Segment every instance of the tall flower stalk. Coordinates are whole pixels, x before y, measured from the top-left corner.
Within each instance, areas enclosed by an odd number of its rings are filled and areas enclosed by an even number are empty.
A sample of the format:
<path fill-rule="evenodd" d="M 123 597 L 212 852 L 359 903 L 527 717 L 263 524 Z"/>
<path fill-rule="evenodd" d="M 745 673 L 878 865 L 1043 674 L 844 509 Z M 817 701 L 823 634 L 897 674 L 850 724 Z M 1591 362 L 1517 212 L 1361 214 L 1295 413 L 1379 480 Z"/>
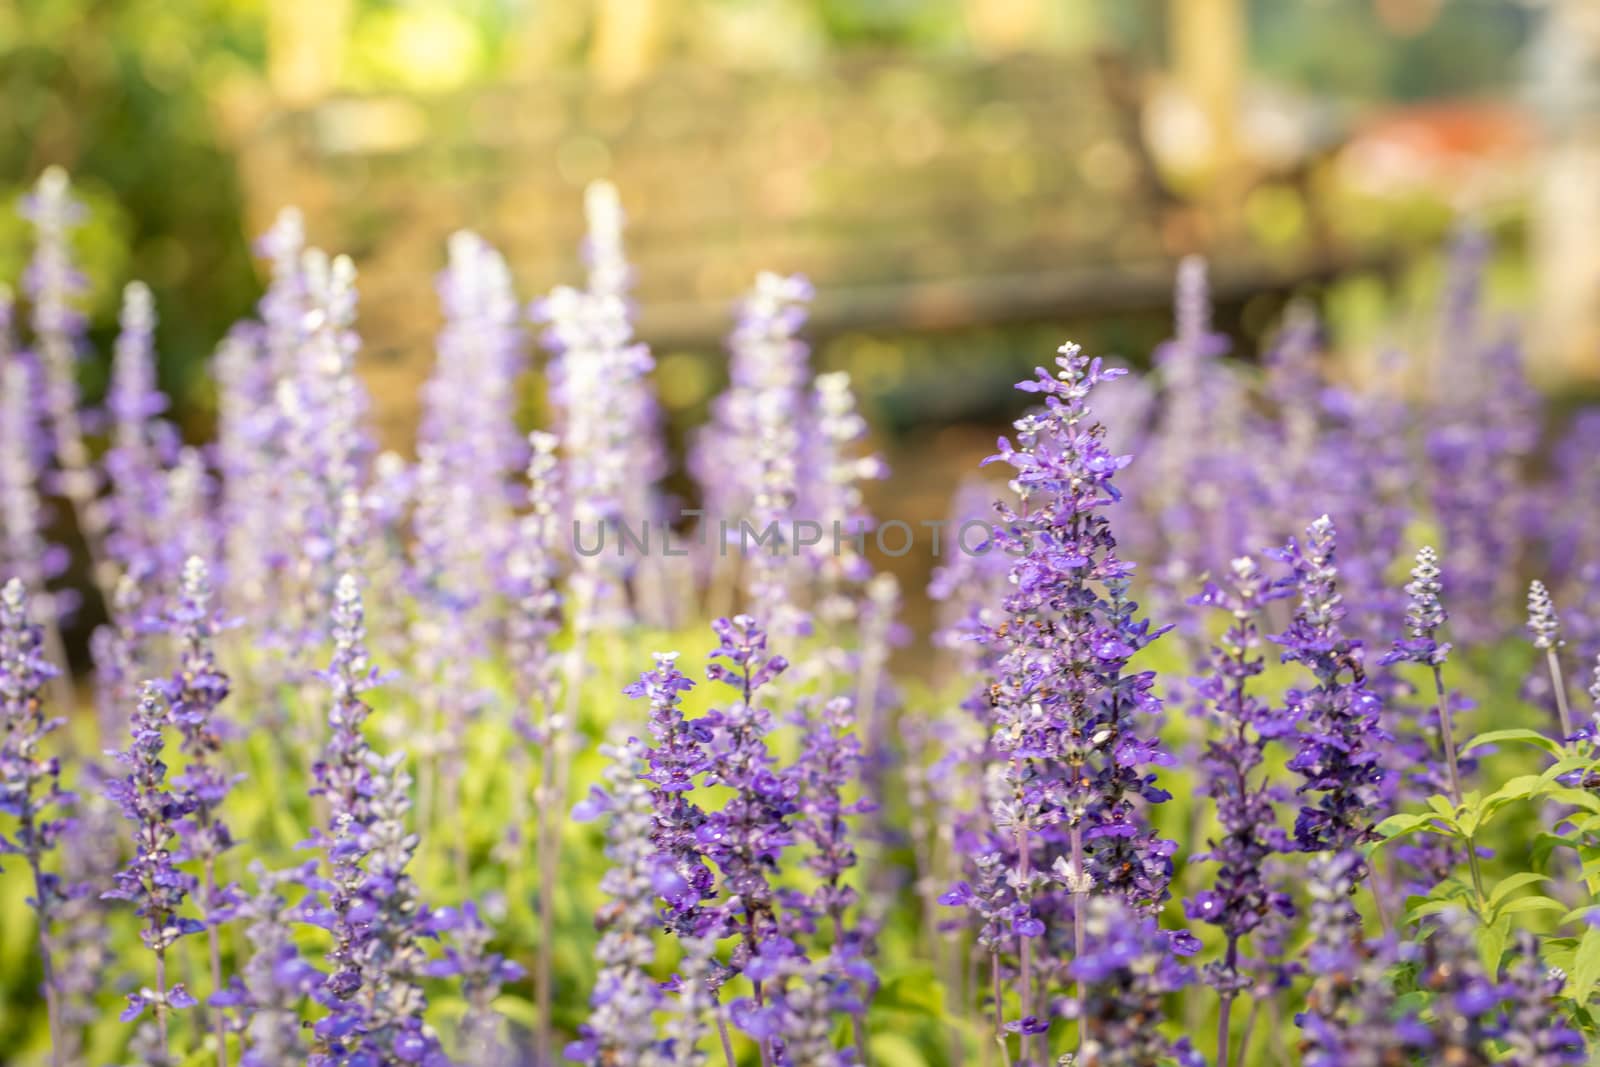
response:
<path fill-rule="evenodd" d="M 63 1027 L 63 1008 L 55 971 L 54 926 L 69 894 L 60 877 L 46 869 L 47 859 L 71 825 L 64 813 L 74 799 L 60 787 L 60 762 L 43 751 L 46 740 L 64 721 L 45 716 L 44 688 L 57 671 L 42 656 L 43 629 L 30 619 L 26 592 L 20 580 L 12 577 L 0 591 L 0 726 L 5 731 L 0 742 L 0 811 L 17 819 L 11 836 L 0 835 L 0 855 L 21 856 L 32 874 L 33 896 L 29 899 L 35 915 L 52 1047 L 52 1064 L 62 1064 L 67 1042 Z"/>
<path fill-rule="evenodd" d="M 65 554 L 50 549 L 45 538 L 45 516 L 41 498 L 41 471 L 49 449 L 35 404 L 40 385 L 37 368 L 27 354 L 15 349 L 11 323 L 14 307 L 10 290 L 0 286 L 0 563 L 7 578 L 17 578 L 43 602 L 36 605 L 47 623 L 54 625 L 55 613 L 44 596 L 45 584 L 66 563 Z"/>
<path fill-rule="evenodd" d="M 182 937 L 204 931 L 207 924 L 183 911 L 196 890 L 197 880 L 176 866 L 182 823 L 193 814 L 193 797 L 186 792 L 176 792 L 168 785 L 164 733 L 172 716 L 156 683 L 146 683 L 130 722 L 132 744 L 117 757 L 128 769 L 126 776 L 109 780 L 105 790 L 133 825 L 134 857 L 116 876 L 107 897 L 131 902 L 143 923 L 139 936 L 155 960 L 155 986 L 129 995 L 123 1021 L 138 1018 L 148 1006 L 154 1014 L 153 1024 L 140 1041 L 147 1059 L 164 1063 L 171 1054 L 169 1025 L 171 1012 L 194 1007 L 197 1002 L 180 983 L 168 985 L 168 952 Z"/>
<path fill-rule="evenodd" d="M 977 890 L 960 886 L 943 900 L 971 907 L 983 920 L 998 988 L 1003 945 L 1015 946 L 1020 1019 L 1002 1023 L 997 989 L 997 1041 L 1010 1029 L 1020 1033 L 1026 1059 L 1050 1023 L 1034 1014 L 1039 994 L 1067 976 L 1058 960 L 1083 956 L 1085 911 L 1091 892 L 1119 897 L 1135 911 L 1152 915 L 1168 897 L 1174 844 L 1159 838 L 1147 823 L 1140 803 L 1161 803 L 1170 797 L 1144 768 L 1173 762 L 1154 738 L 1142 735 L 1137 719 L 1159 711 L 1152 673 L 1127 671 L 1127 659 L 1164 632 L 1139 619 L 1129 591 L 1132 566 L 1120 559 L 1105 509 L 1121 498 L 1112 478 L 1131 461 L 1106 449 L 1103 430 L 1091 419 L 1087 399 L 1097 384 L 1121 376 L 1070 344 L 1061 347 L 1055 374 L 1043 368 L 1017 388 L 1044 396 L 1044 409 L 1016 420 L 1017 443 L 1002 437 L 996 459 L 1012 466 L 1019 504 L 1002 506 L 995 540 L 1014 557 L 1004 619 L 986 636 L 997 650 L 996 682 L 990 690 L 991 747 L 1003 785 L 991 802 L 993 837 L 979 855 L 1003 854 L 1011 866 L 1001 888 L 992 858 Z M 1190 951 L 1193 939 L 1178 934 L 1173 944 Z M 1036 973 L 1036 959 L 1050 961 L 1050 967 Z M 1003 935 L 992 928 L 999 920 L 1009 927 Z M 1071 899 L 1057 898 L 1056 885 Z"/>
<path fill-rule="evenodd" d="M 1310 689 L 1292 689 L 1287 696 L 1287 712 L 1298 725 L 1297 749 L 1287 767 L 1305 779 L 1295 792 L 1315 799 L 1303 805 L 1295 822 L 1295 836 L 1301 850 L 1338 852 L 1355 858 L 1349 872 L 1359 880 L 1369 873 L 1360 849 L 1374 839 L 1375 818 L 1385 774 L 1380 751 L 1389 738 L 1380 725 L 1381 701 L 1367 686 L 1361 642 L 1346 637 L 1340 625 L 1346 611 L 1338 587 L 1335 527 L 1326 515 L 1309 524 L 1304 542 L 1294 541 L 1275 554 L 1293 569 L 1299 601 L 1288 629 L 1272 638 L 1283 648 L 1282 661 L 1300 664 L 1311 672 L 1315 683 Z M 1374 887 L 1383 916 L 1383 895 Z"/>
<path fill-rule="evenodd" d="M 606 854 L 611 864 L 600 885 L 611 902 L 599 922 L 603 931 L 595 953 L 601 969 L 590 997 L 590 1017 L 579 1029 L 579 1038 L 565 1049 L 567 1058 L 589 1064 L 631 1063 L 644 1067 L 666 1067 L 673 1059 L 657 1034 L 653 1015 L 661 1007 L 662 993 L 647 971 L 655 958 L 653 935 L 659 924 L 654 905 L 658 887 L 669 875 L 650 838 L 654 810 L 649 784 L 644 780 L 645 747 L 636 740 L 620 746 L 607 746 L 608 763 L 604 789 L 595 788 L 574 814 L 583 819 L 606 816 Z"/>
<path fill-rule="evenodd" d="M 1536 580 L 1530 583 L 1527 600 L 1527 626 L 1535 648 L 1543 652 L 1551 683 L 1563 738 L 1571 738 L 1574 729 L 1570 712 L 1568 695 L 1558 652 L 1563 645 L 1560 620 L 1549 592 L 1541 581 Z"/>
<path fill-rule="evenodd" d="M 71 244 L 73 235 L 85 218 L 83 205 L 73 198 L 69 175 L 59 167 L 49 167 L 41 175 L 30 194 L 23 199 L 21 211 L 34 230 L 34 255 L 26 273 L 24 287 L 33 304 L 32 326 L 43 379 L 42 399 L 52 427 L 53 456 L 59 478 L 58 488 L 72 508 L 94 564 L 93 577 L 104 598 L 109 601 L 116 577 L 103 554 L 107 517 L 99 499 L 99 479 L 93 467 L 79 411 L 78 362 L 83 357 L 85 320 L 82 305 L 88 293 L 88 282 L 74 262 Z"/>
<path fill-rule="evenodd" d="M 437 1037 L 423 1019 L 427 1001 L 420 983 L 429 966 L 421 942 L 432 935 L 429 912 L 407 870 L 420 841 L 407 824 L 411 779 L 404 769 L 402 755 L 378 756 L 369 746 L 361 728 L 372 711 L 362 697 L 379 679 L 367 655 L 364 610 L 354 576 L 344 575 L 336 586 L 333 616 L 334 653 L 325 677 L 334 694 L 328 720 L 330 731 L 322 758 L 313 768 L 317 792 L 328 804 L 328 825 L 315 838 L 325 849 L 329 876 L 319 881 L 324 899 L 303 909 L 306 920 L 330 932 L 334 941 L 328 957 L 332 972 L 315 996 L 328 1012 L 315 1026 L 316 1044 L 309 1062 L 317 1067 L 354 1062 L 418 1062 L 428 1067 L 443 1061 Z"/>
<path fill-rule="evenodd" d="M 171 622 L 180 642 L 179 667 L 165 687 L 172 721 L 181 735 L 181 750 L 189 759 L 183 773 L 172 781 L 185 797 L 186 817 L 179 824 L 183 859 L 199 861 L 202 873 L 198 900 L 206 927 L 212 992 L 224 990 L 221 954 L 221 925 L 241 900 L 234 886 L 218 884 L 218 862 L 235 843 L 220 809 L 231 787 L 231 775 L 217 760 L 230 727 L 216 712 L 230 691 L 230 680 L 217 666 L 214 643 L 222 625 L 212 606 L 213 594 L 208 567 L 199 557 L 191 556 L 184 565 L 181 587 Z M 219 1067 L 228 1067 L 225 1019 L 217 1012 L 214 1022 Z"/>
<path fill-rule="evenodd" d="M 166 397 L 157 388 L 153 350 L 155 315 L 151 293 L 143 283 L 133 282 L 125 288 L 106 407 L 112 430 L 112 444 L 104 458 L 111 503 L 107 550 L 121 572 L 146 582 L 157 579 L 162 548 L 161 525 L 166 504 L 163 480 L 164 459 L 169 459 L 174 439 L 156 419 L 167 407 Z"/>
<path fill-rule="evenodd" d="M 1206 776 L 1205 790 L 1214 800 L 1222 833 L 1199 858 L 1219 863 L 1214 886 L 1185 902 L 1188 917 L 1219 926 L 1227 939 L 1224 958 L 1205 967 L 1204 979 L 1217 989 L 1221 1001 L 1217 1038 L 1217 1067 L 1229 1067 L 1232 1041 L 1229 1016 L 1235 999 L 1253 984 L 1252 969 L 1241 955 L 1242 940 L 1265 923 L 1289 918 L 1295 913 L 1289 894 L 1268 884 L 1263 872 L 1272 855 L 1289 851 L 1289 840 L 1277 822 L 1275 804 L 1281 794 L 1261 772 L 1267 746 L 1292 732 L 1293 725 L 1282 712 L 1249 692 L 1249 683 L 1263 672 L 1265 660 L 1257 653 L 1260 643 L 1259 621 L 1268 603 L 1287 594 L 1289 590 L 1265 577 L 1253 559 L 1242 557 L 1233 561 L 1225 584 L 1210 582 L 1193 602 L 1225 611 L 1230 623 L 1211 652 L 1206 675 L 1198 682 L 1196 694 L 1218 729 L 1199 760 Z M 1246 1062 L 1243 1046 L 1238 1061 Z"/>
<path fill-rule="evenodd" d="M 294 907 L 288 898 L 289 887 L 306 882 L 309 872 L 303 869 L 268 872 L 258 864 L 251 865 L 258 889 L 239 904 L 236 914 L 243 922 L 252 949 L 241 978 L 230 989 L 211 998 L 212 1006 L 236 1008 L 241 1018 L 239 1067 L 272 1067 L 289 1062 L 304 1062 L 308 1051 L 302 1036 L 301 1007 L 323 977 L 300 953 L 293 936 Z"/>

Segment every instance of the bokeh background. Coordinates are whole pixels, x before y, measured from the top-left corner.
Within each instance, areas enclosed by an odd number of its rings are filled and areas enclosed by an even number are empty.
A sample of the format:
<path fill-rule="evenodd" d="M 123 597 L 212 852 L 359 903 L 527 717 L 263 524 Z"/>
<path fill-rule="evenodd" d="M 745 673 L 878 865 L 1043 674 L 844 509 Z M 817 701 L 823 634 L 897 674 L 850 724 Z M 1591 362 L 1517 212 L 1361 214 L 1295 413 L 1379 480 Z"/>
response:
<path fill-rule="evenodd" d="M 48 163 L 68 166 L 94 214 L 80 247 L 94 286 L 95 336 L 107 353 L 121 284 L 142 277 L 158 296 L 161 375 L 189 435 L 204 437 L 212 410 L 203 364 L 232 321 L 249 312 L 263 281 L 249 242 L 284 204 L 302 207 L 313 242 L 354 256 L 362 277 L 363 364 L 385 445 L 407 447 L 439 317 L 431 287 L 451 231 L 473 227 L 509 255 L 523 299 L 578 276 L 582 187 L 596 177 L 614 180 L 630 216 L 642 336 L 657 352 L 657 384 L 679 440 L 725 380 L 721 351 L 733 301 L 760 268 L 808 274 L 819 288 L 811 334 L 821 369 L 850 369 L 895 475 L 873 503 L 878 514 L 913 521 L 942 515 L 954 471 L 981 455 L 1016 408 L 1010 384 L 1067 336 L 1137 367 L 1169 329 L 1172 267 L 1189 252 L 1209 258 L 1220 324 L 1249 357 L 1291 299 L 1316 301 L 1352 376 L 1379 350 L 1425 332 L 1441 243 L 1463 220 L 1495 236 L 1494 300 L 1525 319 L 1537 381 L 1560 398 L 1581 399 L 1600 376 L 1600 5 L 1590 0 L 245 0 L 0 0 L 0 196 L 12 202 Z M 0 277 L 16 277 L 26 256 L 24 227 L 10 210 L 0 212 Z M 103 386 L 104 361 L 83 368 L 91 403 Z M 540 419 L 539 382 L 529 382 L 529 423 Z"/>

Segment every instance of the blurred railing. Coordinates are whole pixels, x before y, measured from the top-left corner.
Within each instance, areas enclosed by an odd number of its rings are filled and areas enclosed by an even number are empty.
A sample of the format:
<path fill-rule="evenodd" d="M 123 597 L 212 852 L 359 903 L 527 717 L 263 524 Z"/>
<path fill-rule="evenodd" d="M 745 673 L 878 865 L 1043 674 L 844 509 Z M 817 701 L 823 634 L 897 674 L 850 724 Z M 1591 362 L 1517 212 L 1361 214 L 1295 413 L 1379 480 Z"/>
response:
<path fill-rule="evenodd" d="M 286 202 L 305 207 L 312 240 L 353 253 L 362 270 L 363 330 L 369 352 L 396 357 L 427 353 L 437 314 L 426 295 L 450 231 L 476 228 L 507 253 L 524 296 L 578 277 L 582 185 L 604 175 L 618 184 L 627 213 L 643 335 L 658 346 L 712 346 L 726 329 L 729 305 L 759 269 L 806 272 L 819 286 L 814 328 L 940 329 L 1166 302 L 1174 257 L 1193 250 L 1214 254 L 1218 289 L 1289 285 L 1370 258 L 1340 244 L 1306 179 L 1321 160 L 1310 157 L 1234 185 L 1273 181 L 1302 202 L 1303 236 L 1270 249 L 1255 246 L 1226 205 L 1184 195 L 1162 176 L 1144 142 L 1142 79 L 1115 57 L 1020 56 L 991 61 L 846 58 L 800 74 L 683 67 L 662 69 L 624 91 L 599 90 L 590 78 L 557 76 L 444 97 L 346 96 L 274 114 L 243 140 L 241 166 L 257 228 Z"/>

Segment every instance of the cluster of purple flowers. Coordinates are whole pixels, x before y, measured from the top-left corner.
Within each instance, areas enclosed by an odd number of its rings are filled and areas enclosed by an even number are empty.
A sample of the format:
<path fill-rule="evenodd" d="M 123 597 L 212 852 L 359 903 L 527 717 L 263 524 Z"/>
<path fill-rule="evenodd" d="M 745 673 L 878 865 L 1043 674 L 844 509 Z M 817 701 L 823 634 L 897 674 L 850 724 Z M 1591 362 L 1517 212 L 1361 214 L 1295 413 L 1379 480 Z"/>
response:
<path fill-rule="evenodd" d="M 669 983 L 688 1030 L 697 1031 L 709 1007 L 728 1045 L 727 1021 L 755 1041 L 766 1064 L 856 1063 L 865 1057 L 864 1017 L 877 980 L 873 966 L 874 923 L 862 913 L 856 888 L 844 881 L 857 863 L 848 821 L 871 807 L 845 795 L 860 778 L 861 751 L 847 698 L 834 698 L 817 710 L 803 701 L 792 719 L 803 731 L 802 747 L 792 764 L 781 764 L 767 741 L 776 725 L 767 694 L 789 663 L 769 649 L 766 631 L 753 619 L 742 614 L 712 625 L 719 639 L 705 674 L 735 693 L 729 705 L 689 719 L 682 698 L 695 684 L 676 667 L 676 653 L 657 653 L 656 667 L 627 689 L 628 696 L 649 699 L 652 746 L 635 740 L 616 750 L 610 791 L 595 790 L 582 807 L 586 814 L 611 813 L 608 852 L 614 864 L 604 886 L 613 898 L 602 949 L 607 968 L 596 988 L 590 1025 L 568 1054 L 585 1062 L 606 1063 L 623 1048 L 647 1063 L 685 1051 L 681 1034 L 658 1035 L 650 1017 L 662 1008 L 663 990 L 646 977 L 657 930 L 679 939 L 692 966 Z M 810 889 L 778 884 L 803 844 L 815 885 Z M 832 1035 L 840 1019 L 852 1020 L 855 1047 L 835 1050 Z M 699 798 L 719 786 L 729 794 L 715 810 Z M 731 942 L 725 961 L 709 955 L 719 942 Z M 721 999 L 742 978 L 750 993 Z"/>
<path fill-rule="evenodd" d="M 1543 486 L 1530 478 L 1542 431 L 1512 340 L 1480 323 L 1481 242 L 1459 245 L 1440 340 L 1470 362 L 1417 407 L 1394 390 L 1329 385 L 1316 320 L 1297 309 L 1254 379 L 1226 363 L 1199 260 L 1181 265 L 1175 338 L 1158 352 L 1154 388 L 1070 346 L 1018 388 L 1037 401 L 987 463 L 1005 466 L 1011 497 L 968 484 L 952 512 L 991 521 L 987 554 L 949 553 L 934 582 L 943 678 L 903 689 L 893 681 L 901 586 L 868 561 L 863 481 L 883 474 L 847 376 L 814 373 L 802 333 L 813 291 L 803 278 L 764 273 L 738 311 L 725 391 L 689 461 L 711 521 L 743 515 L 761 528 L 754 550 L 627 554 L 621 543 L 660 526 L 667 456 L 649 349 L 637 340 L 619 194 L 603 181 L 587 192 L 586 280 L 538 300 L 556 434 L 518 426 L 529 336 L 507 262 L 480 236 L 455 234 L 438 286 L 445 316 L 413 461 L 378 451 L 360 378 L 355 266 L 308 246 L 300 215 L 285 211 L 260 244 L 272 277 L 257 312 L 218 348 L 218 441 L 186 446 L 155 380 L 158 317 L 147 287 L 125 287 L 104 412 L 80 413 L 76 365 L 91 354 L 71 235 L 83 217 L 63 173 L 49 171 L 23 205 L 37 244 L 17 300 L 0 296 L 0 856 L 28 869 L 53 1067 L 88 1061 L 111 990 L 126 996 L 117 1053 L 144 1064 L 550 1067 L 560 1054 L 591 1065 L 864 1066 L 896 1055 L 901 1022 L 944 1035 L 952 1064 L 976 1056 L 975 1029 L 1014 1067 L 1200 1067 L 1199 1026 L 1216 1009 L 1215 1063 L 1577 1065 L 1594 1024 L 1551 958 L 1587 976 L 1580 939 L 1478 926 L 1489 909 L 1479 849 L 1437 836 L 1374 853 L 1385 815 L 1427 811 L 1442 822 L 1480 802 L 1455 730 L 1471 703 L 1445 686 L 1451 635 L 1481 648 L 1512 633 L 1518 565 L 1538 562 L 1525 624 L 1543 663 L 1525 693 L 1554 712 L 1566 800 L 1583 801 L 1595 727 L 1573 720 L 1562 652 L 1600 655 L 1600 614 L 1586 606 L 1600 539 L 1556 500 L 1593 498 L 1595 420 L 1577 418 Z M 603 857 L 563 857 L 578 836 L 563 825 L 583 741 L 638 714 L 599 686 L 648 625 L 676 626 L 703 592 L 712 623 L 708 702 L 668 652 L 623 693 L 649 704 L 643 730 L 599 748 L 607 769 L 572 814 L 605 820 Z M 78 529 L 107 620 L 94 636 L 97 724 L 115 762 L 94 763 L 46 707 L 69 713 L 72 685 L 52 665 L 74 608 L 51 505 Z M 1452 564 L 1423 548 L 1403 590 L 1392 579 L 1414 524 L 1440 533 Z M 576 552 L 559 531 L 573 521 L 580 540 L 611 529 L 619 551 Z M 1163 652 L 1197 662 L 1196 678 L 1156 673 Z M 144 951 L 118 960 L 116 931 L 136 923 Z M 382 688 L 374 657 L 404 667 L 407 684 Z M 1392 884 L 1437 899 L 1401 913 Z M 570 918 L 604 895 L 591 936 Z M 825 531 L 819 543 L 787 538 L 800 518 Z M 1551 836 L 1593 851 L 1568 817 Z M 922 951 L 940 981 L 899 964 Z M 1203 801 L 1172 805 L 1174 781 Z"/>
<path fill-rule="evenodd" d="M 1068 345 L 1062 347 L 1055 375 L 1044 369 L 1018 388 L 1044 396 L 1045 409 L 1017 420 L 1017 444 L 1002 437 L 997 457 L 1012 466 L 1019 505 L 1001 507 L 996 540 L 1016 554 L 1003 619 L 985 638 L 995 645 L 997 681 L 990 690 L 990 751 L 1000 783 L 991 796 L 988 830 L 973 845 L 977 889 L 964 881 L 940 901 L 970 908 L 979 916 L 995 976 L 996 1018 L 1002 1014 L 998 990 L 1003 955 L 1015 955 L 1019 1018 L 1005 1026 L 1021 1031 L 1025 1050 L 1050 1022 L 1035 1012 L 1036 998 L 1067 978 L 1067 962 L 1082 954 L 1084 909 L 1090 894 L 1114 896 L 1136 911 L 1153 916 L 1168 897 L 1175 844 L 1156 835 L 1142 807 L 1170 799 L 1148 768 L 1174 762 L 1141 724 L 1161 711 L 1152 673 L 1128 670 L 1128 659 L 1164 632 L 1139 619 L 1130 591 L 1133 567 L 1120 559 L 1105 508 L 1121 498 L 1111 479 L 1129 460 L 1110 453 L 1086 403 L 1094 386 L 1121 375 Z M 1180 952 L 1196 947 L 1186 933 L 1173 938 Z"/>
<path fill-rule="evenodd" d="M 1224 584 L 1209 580 L 1196 600 L 1227 614 L 1228 625 L 1211 651 L 1208 673 L 1194 685 L 1203 715 L 1216 723 L 1216 736 L 1209 738 L 1199 761 L 1205 776 L 1204 790 L 1215 804 L 1220 833 L 1208 841 L 1208 851 L 1193 858 L 1217 863 L 1215 884 L 1184 901 L 1187 918 L 1219 926 L 1227 940 L 1222 957 L 1204 967 L 1204 977 L 1223 997 L 1218 1030 L 1218 1061 L 1224 1067 L 1229 1060 L 1229 1009 L 1235 997 L 1261 980 L 1262 974 L 1243 953 L 1243 941 L 1262 927 L 1268 944 L 1281 943 L 1283 928 L 1296 913 L 1290 892 L 1269 881 L 1268 865 L 1274 856 L 1290 851 L 1289 839 L 1277 822 L 1277 807 L 1285 794 L 1263 771 L 1269 745 L 1283 741 L 1295 726 L 1285 711 L 1266 702 L 1249 688 L 1264 670 L 1259 623 L 1267 605 L 1290 594 L 1285 581 L 1269 579 L 1252 558 L 1242 556 L 1232 562 Z"/>

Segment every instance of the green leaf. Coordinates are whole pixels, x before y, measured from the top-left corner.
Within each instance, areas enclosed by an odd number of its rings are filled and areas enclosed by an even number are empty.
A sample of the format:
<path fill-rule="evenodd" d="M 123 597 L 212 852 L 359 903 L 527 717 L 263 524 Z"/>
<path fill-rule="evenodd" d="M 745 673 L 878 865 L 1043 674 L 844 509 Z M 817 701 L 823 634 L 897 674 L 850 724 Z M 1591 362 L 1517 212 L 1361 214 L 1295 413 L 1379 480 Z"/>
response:
<path fill-rule="evenodd" d="M 1519 742 L 1529 744 L 1539 748 L 1554 756 L 1562 752 L 1562 745 L 1557 741 L 1531 729 L 1521 728 L 1511 728 L 1491 731 L 1471 739 L 1459 751 L 1463 755 L 1477 747 L 1502 742 Z"/>
<path fill-rule="evenodd" d="M 1585 930 L 1574 955 L 1564 991 L 1565 995 L 1582 1004 L 1587 1002 L 1600 975 L 1600 927 L 1592 926 Z"/>
<path fill-rule="evenodd" d="M 1520 775 L 1511 779 L 1485 799 L 1483 806 L 1485 810 L 1491 812 L 1506 804 L 1516 800 L 1524 799 L 1542 790 L 1546 783 L 1544 775 Z"/>
<path fill-rule="evenodd" d="M 1537 911 L 1563 912 L 1567 909 L 1564 903 L 1545 896 L 1531 896 L 1510 901 L 1503 906 L 1495 909 L 1496 916 L 1507 916 Z"/>
<path fill-rule="evenodd" d="M 1391 840 L 1417 830 L 1420 825 L 1434 817 L 1430 814 L 1399 814 L 1389 817 L 1379 823 L 1375 829 L 1378 834 L 1387 840 Z"/>
<path fill-rule="evenodd" d="M 1428 797 L 1428 803 L 1431 810 L 1447 820 L 1453 822 L 1457 813 L 1457 806 L 1453 804 L 1445 797 L 1438 795 Z"/>
<path fill-rule="evenodd" d="M 1488 973 L 1499 974 L 1500 962 L 1505 950 L 1505 946 L 1510 934 L 1510 922 L 1497 920 L 1494 924 L 1479 927 L 1475 936 L 1481 962 Z"/>
<path fill-rule="evenodd" d="M 1533 872 L 1519 872 L 1503 879 L 1491 890 L 1488 901 L 1491 907 L 1495 907 L 1519 889 L 1535 884 L 1550 881 L 1546 876 Z"/>
<path fill-rule="evenodd" d="M 1548 791 L 1544 794 L 1554 803 L 1567 804 L 1584 809 L 1592 813 L 1600 814 L 1600 797 L 1586 790 L 1562 786 Z"/>

